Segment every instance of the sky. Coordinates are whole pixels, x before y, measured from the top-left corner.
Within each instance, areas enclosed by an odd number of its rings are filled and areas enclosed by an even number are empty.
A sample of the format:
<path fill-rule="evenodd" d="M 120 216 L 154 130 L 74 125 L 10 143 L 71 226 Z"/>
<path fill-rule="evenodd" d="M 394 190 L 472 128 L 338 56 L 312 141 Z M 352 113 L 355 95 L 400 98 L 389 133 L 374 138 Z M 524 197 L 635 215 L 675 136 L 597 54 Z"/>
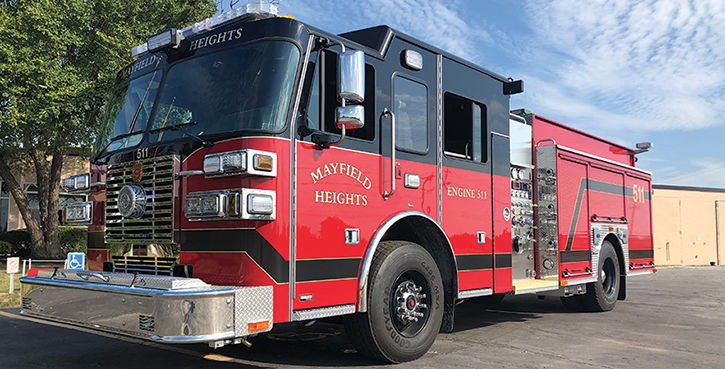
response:
<path fill-rule="evenodd" d="M 525 92 L 511 98 L 511 109 L 526 108 L 540 115 L 632 148 L 638 142 L 649 141 L 655 145 L 650 152 L 639 154 L 637 166 L 652 172 L 654 183 L 661 184 L 725 188 L 725 23 L 725 1 L 721 0 L 589 0 L 583 1 L 553 0 L 278 0 L 282 13 L 335 34 L 385 24 L 507 77 L 524 80 Z"/>

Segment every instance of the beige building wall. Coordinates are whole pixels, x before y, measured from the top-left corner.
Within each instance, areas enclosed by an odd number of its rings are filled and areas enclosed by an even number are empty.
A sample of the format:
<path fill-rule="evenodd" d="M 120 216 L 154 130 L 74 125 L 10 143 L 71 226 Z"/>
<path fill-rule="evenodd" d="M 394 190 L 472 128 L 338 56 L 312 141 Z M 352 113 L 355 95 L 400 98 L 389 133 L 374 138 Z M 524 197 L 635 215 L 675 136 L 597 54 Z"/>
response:
<path fill-rule="evenodd" d="M 66 156 L 63 163 L 61 179 L 66 178 L 73 175 L 86 173 L 89 172 L 89 163 L 87 158 L 81 158 L 77 156 Z M 14 199 L 10 195 L 9 199 L 8 214 L 8 225 L 7 230 L 10 231 L 26 227 L 16 203 Z M 31 171 L 18 175 L 16 173 L 16 178 L 23 187 L 27 184 L 36 182 L 35 174 Z"/>
<path fill-rule="evenodd" d="M 653 185 L 654 192 L 652 197 L 653 215 L 654 250 L 655 264 L 660 265 L 722 265 L 725 261 L 725 189 L 702 188 L 678 186 Z"/>

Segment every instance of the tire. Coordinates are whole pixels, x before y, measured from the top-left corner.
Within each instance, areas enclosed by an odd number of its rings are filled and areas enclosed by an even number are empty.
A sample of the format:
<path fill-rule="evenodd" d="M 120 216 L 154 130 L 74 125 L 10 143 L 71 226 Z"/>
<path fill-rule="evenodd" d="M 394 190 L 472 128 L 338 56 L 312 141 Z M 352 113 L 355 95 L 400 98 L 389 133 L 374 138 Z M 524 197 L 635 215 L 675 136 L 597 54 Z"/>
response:
<path fill-rule="evenodd" d="M 618 298 L 620 286 L 620 272 L 618 256 L 612 244 L 608 241 L 604 241 L 599 253 L 598 278 L 597 282 L 591 283 L 587 285 L 587 292 L 583 297 L 583 301 L 587 310 L 596 312 L 609 311 L 614 308 Z"/>
<path fill-rule="evenodd" d="M 579 295 L 567 297 L 561 297 L 561 301 L 564 306 L 568 309 L 572 311 L 579 312 L 585 311 L 587 310 L 583 300 L 583 296 Z"/>
<path fill-rule="evenodd" d="M 427 251 L 417 244 L 400 241 L 386 241 L 381 243 L 373 261 L 370 274 L 367 300 L 368 308 L 366 313 L 358 313 L 347 317 L 345 323 L 346 333 L 361 354 L 379 360 L 396 363 L 414 360 L 424 355 L 434 342 L 441 326 L 444 307 L 444 300 L 442 279 L 435 261 Z"/>

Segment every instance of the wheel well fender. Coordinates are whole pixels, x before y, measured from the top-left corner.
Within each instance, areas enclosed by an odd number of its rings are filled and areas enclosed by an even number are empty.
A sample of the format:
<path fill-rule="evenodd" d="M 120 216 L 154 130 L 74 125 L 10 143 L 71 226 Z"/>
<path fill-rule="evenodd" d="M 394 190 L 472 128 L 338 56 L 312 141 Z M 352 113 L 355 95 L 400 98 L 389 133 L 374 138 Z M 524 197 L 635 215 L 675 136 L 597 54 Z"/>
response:
<path fill-rule="evenodd" d="M 622 247 L 621 242 L 618 237 L 614 234 L 611 233 L 606 236 L 604 240 L 610 242 L 614 248 L 618 258 L 620 271 L 620 275 L 624 275 L 626 270 L 624 263 L 625 261 Z"/>
<path fill-rule="evenodd" d="M 627 266 L 625 265 L 625 261 L 623 248 L 620 240 L 615 234 L 611 233 L 605 237 L 605 241 L 609 241 L 613 246 L 617 255 L 618 259 L 619 266 L 620 272 L 620 286 L 618 300 L 625 300 L 626 296 L 626 276 Z"/>
<path fill-rule="evenodd" d="M 441 227 L 428 215 L 412 211 L 397 214 L 389 219 L 379 227 L 370 243 L 362 261 L 359 274 L 358 297 L 358 312 L 367 312 L 367 298 L 369 274 L 374 256 L 381 241 L 392 240 L 407 241 L 415 243 L 426 249 L 436 261 L 443 280 L 446 302 L 453 302 L 457 296 L 458 289 L 457 268 L 451 244 Z"/>

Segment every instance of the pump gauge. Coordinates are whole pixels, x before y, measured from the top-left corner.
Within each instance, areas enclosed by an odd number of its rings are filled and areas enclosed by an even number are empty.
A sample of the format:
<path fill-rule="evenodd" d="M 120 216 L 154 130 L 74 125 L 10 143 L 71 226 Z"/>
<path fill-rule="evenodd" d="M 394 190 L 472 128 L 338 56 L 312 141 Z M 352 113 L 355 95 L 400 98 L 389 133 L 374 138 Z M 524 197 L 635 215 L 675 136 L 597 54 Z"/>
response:
<path fill-rule="evenodd" d="M 518 179 L 518 169 L 516 168 L 511 168 L 511 178 L 515 180 Z"/>

